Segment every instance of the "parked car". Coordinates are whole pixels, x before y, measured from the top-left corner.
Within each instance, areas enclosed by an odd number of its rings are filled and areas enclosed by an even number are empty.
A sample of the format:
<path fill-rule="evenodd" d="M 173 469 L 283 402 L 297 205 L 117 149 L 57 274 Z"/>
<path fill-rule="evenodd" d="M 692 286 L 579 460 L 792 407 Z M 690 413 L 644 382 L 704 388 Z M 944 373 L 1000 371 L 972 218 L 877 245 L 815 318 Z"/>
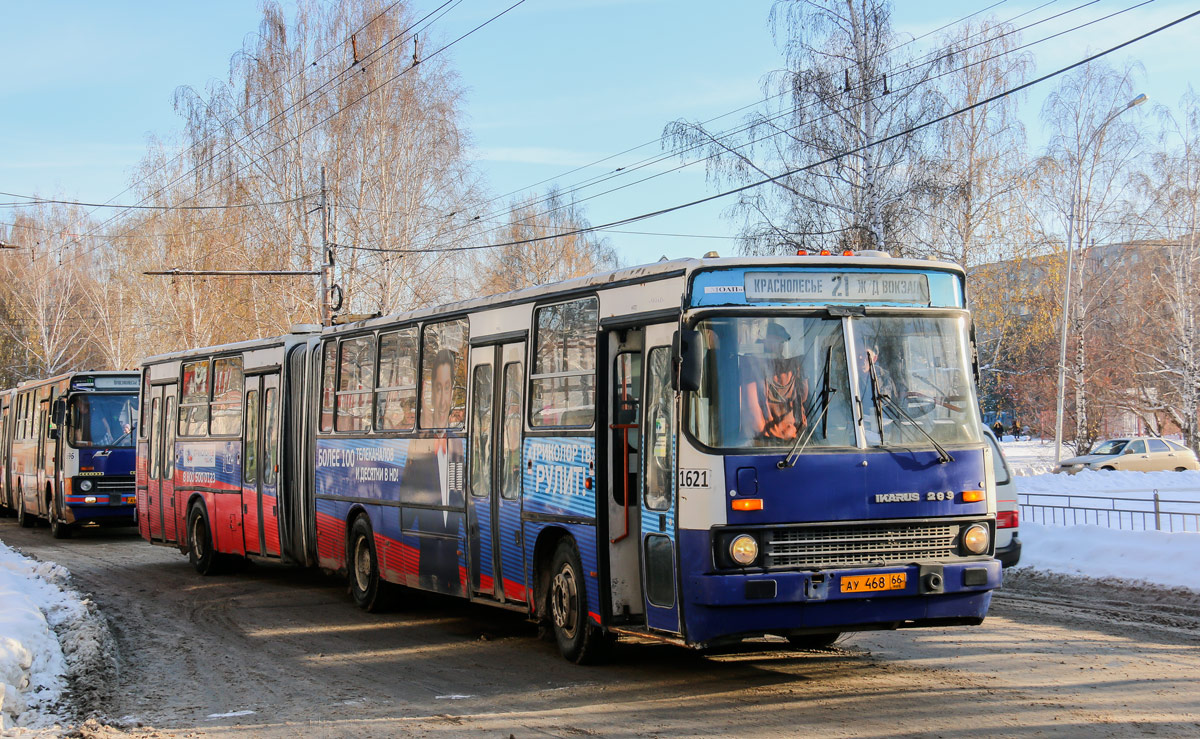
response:
<path fill-rule="evenodd" d="M 1104 470 L 1161 471 L 1200 470 L 1200 462 L 1193 451 L 1175 442 L 1155 437 L 1139 436 L 1107 440 L 1096 446 L 1090 454 L 1062 460 L 1056 472 L 1075 473 L 1083 469 Z"/>
<path fill-rule="evenodd" d="M 1016 485 L 1010 468 L 993 433 L 989 429 L 985 429 L 985 435 L 992 450 L 992 454 L 997 504 L 997 524 L 995 557 L 1001 561 L 1002 567 L 1006 568 L 1016 565 L 1019 561 L 1022 543 L 1019 538 L 1019 509 Z"/>

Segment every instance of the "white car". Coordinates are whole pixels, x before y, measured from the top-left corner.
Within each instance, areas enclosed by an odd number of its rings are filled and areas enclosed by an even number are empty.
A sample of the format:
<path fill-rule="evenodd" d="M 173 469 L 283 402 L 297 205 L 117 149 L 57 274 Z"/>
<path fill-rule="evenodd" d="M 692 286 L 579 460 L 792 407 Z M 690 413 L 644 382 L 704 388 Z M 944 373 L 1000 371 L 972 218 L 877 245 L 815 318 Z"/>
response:
<path fill-rule="evenodd" d="M 1007 568 L 1016 565 L 1019 561 L 1021 549 L 1021 542 L 1018 535 L 1019 523 L 1019 509 L 1016 486 L 1011 471 L 996 439 L 991 430 L 985 428 L 985 435 L 992 451 L 997 503 L 997 524 L 995 557 L 1001 561 L 1002 567 Z"/>

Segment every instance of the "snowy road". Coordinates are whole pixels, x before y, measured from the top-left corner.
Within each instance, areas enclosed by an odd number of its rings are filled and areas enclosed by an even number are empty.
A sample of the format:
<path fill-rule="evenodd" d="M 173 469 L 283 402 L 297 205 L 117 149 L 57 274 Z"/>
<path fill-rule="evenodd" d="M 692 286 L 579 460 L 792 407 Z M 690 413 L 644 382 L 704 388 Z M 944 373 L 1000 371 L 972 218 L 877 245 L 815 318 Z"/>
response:
<path fill-rule="evenodd" d="M 341 582 L 311 571 L 257 565 L 235 575 L 201 579 L 176 551 L 148 545 L 132 534 L 88 533 L 57 543 L 45 529 L 21 530 L 12 519 L 0 519 L 0 541 L 69 568 L 79 589 L 92 592 L 111 622 L 120 654 L 119 675 L 92 677 L 109 685 L 91 693 L 107 727 L 89 726 L 89 735 L 183 735 L 454 736 L 480 730 L 491 736 L 805 736 L 1073 735 L 1084 736 L 1193 736 L 1200 733 L 1200 593 L 1134 589 L 1093 581 L 1020 573 L 997 598 L 983 627 L 853 635 L 829 653 L 794 653 L 764 641 L 745 653 L 707 656 L 657 644 L 622 644 L 613 664 L 593 669 L 569 665 L 517 614 L 445 600 L 423 599 L 398 614 L 372 615 L 353 609 Z"/>

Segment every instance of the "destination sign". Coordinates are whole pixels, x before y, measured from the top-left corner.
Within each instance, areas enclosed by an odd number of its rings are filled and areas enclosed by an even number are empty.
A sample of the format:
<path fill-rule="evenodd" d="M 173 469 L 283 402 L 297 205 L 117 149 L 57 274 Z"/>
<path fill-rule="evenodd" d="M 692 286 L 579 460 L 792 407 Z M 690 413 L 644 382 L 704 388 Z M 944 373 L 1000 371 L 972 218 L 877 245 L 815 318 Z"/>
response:
<path fill-rule="evenodd" d="M 792 302 L 899 303 L 928 305 L 930 300 L 927 275 L 917 273 L 867 272 L 852 271 L 844 272 L 781 271 L 777 272 L 746 272 L 744 283 L 745 298 L 749 302 Z"/>

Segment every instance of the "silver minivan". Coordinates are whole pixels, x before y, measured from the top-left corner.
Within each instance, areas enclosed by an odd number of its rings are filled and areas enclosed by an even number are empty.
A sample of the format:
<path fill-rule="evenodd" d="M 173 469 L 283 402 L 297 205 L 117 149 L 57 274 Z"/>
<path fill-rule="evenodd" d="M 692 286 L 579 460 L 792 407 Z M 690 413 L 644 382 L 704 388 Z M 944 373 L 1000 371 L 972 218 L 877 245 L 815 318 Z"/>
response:
<path fill-rule="evenodd" d="M 1021 543 L 1018 535 L 1019 521 L 1019 509 L 1016 485 L 1010 468 L 992 431 L 984 427 L 985 435 L 992 450 L 997 504 L 997 525 L 995 557 L 1001 561 L 1002 567 L 1007 568 L 1016 565 L 1020 559 Z"/>

